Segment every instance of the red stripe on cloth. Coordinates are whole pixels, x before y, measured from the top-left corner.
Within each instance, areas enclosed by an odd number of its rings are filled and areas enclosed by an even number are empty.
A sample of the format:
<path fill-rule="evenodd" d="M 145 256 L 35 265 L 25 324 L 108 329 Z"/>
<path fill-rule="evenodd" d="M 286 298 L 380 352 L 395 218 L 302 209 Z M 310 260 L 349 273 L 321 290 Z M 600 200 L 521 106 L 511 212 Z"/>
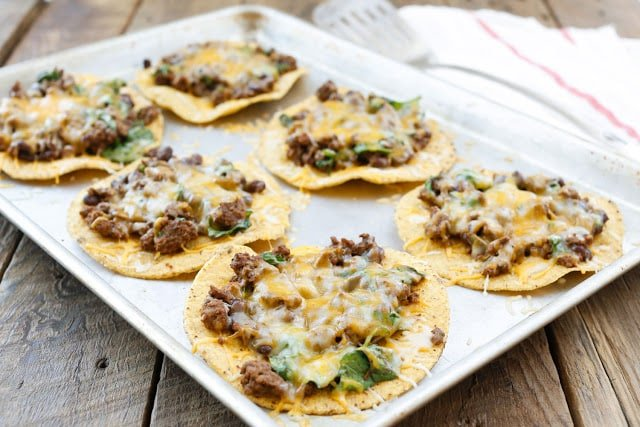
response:
<path fill-rule="evenodd" d="M 604 116 L 615 126 L 622 129 L 630 136 L 640 141 L 639 133 L 632 127 L 624 123 L 610 110 L 598 101 L 595 97 L 572 86 L 565 81 L 557 72 L 546 66 L 538 63 L 526 56 L 515 47 L 498 35 L 487 23 L 477 16 L 475 16 L 475 19 L 485 32 L 502 44 L 507 48 L 516 56 L 527 63 L 541 70 L 547 74 L 561 87 L 573 95 L 584 100 L 595 110 Z"/>
<path fill-rule="evenodd" d="M 565 39 L 571 43 L 575 45 L 576 43 L 568 31 L 565 27 L 563 27 L 559 29 L 560 32 Z"/>

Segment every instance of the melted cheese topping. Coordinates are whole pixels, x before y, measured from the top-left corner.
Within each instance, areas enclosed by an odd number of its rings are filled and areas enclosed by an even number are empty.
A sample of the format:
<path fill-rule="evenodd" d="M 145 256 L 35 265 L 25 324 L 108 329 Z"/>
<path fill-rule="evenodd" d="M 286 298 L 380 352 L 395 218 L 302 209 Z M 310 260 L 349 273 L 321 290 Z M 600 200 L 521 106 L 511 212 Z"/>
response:
<path fill-rule="evenodd" d="M 375 113 L 368 113 L 365 103 L 350 103 L 345 101 L 330 100 L 317 103 L 303 120 L 303 129 L 310 133 L 315 140 L 334 135 L 347 142 L 352 138 L 359 142 L 375 142 L 385 139 L 407 141 L 408 135 L 415 131 L 414 125 L 422 119 L 417 108 L 411 108 L 395 111 L 390 105 L 385 104 Z"/>
<path fill-rule="evenodd" d="M 179 72 L 186 73 L 206 67 L 210 71 L 232 85 L 245 82 L 251 77 L 258 77 L 262 75 L 269 75 L 278 78 L 278 71 L 276 65 L 264 54 L 256 51 L 254 45 L 239 46 L 228 43 L 207 43 L 207 44 L 191 46 L 182 51 L 183 60 L 176 65 Z"/>
<path fill-rule="evenodd" d="M 152 222 L 163 215 L 165 210 L 169 205 L 178 201 L 185 201 L 189 203 L 199 223 L 206 227 L 210 212 L 224 202 L 231 202 L 245 194 L 237 187 L 228 190 L 219 183 L 216 178 L 217 165 L 211 166 L 195 166 L 187 164 L 173 157 L 168 163 L 173 173 L 167 174 L 167 178 L 160 180 L 153 179 L 159 172 L 163 172 L 160 168 L 152 166 L 145 167 L 144 186 L 128 184 L 126 193 L 111 204 L 116 211 L 116 216 L 133 222 Z"/>
<path fill-rule="evenodd" d="M 359 349 L 372 361 L 378 360 L 366 345 L 376 336 L 383 345 L 398 330 L 404 328 L 405 307 L 401 307 L 397 297 L 405 285 L 402 281 L 408 281 L 406 267 L 387 269 L 360 256 L 352 257 L 350 263 L 342 267 L 329 265 L 323 254 L 318 259 L 296 258 L 280 265 L 280 269 L 262 262 L 262 272 L 250 295 L 245 297 L 249 309 L 245 312 L 236 312 L 231 315 L 233 322 L 252 327 L 258 334 L 254 346 L 267 344 L 273 348 L 270 358 L 273 368 L 296 387 L 312 382 L 319 388 L 327 387 L 337 378 L 344 356 Z M 399 368 L 399 359 L 395 356 L 391 362 L 392 366 Z M 358 336 L 360 341 L 353 341 Z"/>
<path fill-rule="evenodd" d="M 95 82 L 81 78 L 78 85 L 66 91 L 56 87 L 50 87 L 44 96 L 27 96 L 23 98 L 14 97 L 4 98 L 0 101 L 0 140 L 5 139 L 10 142 L 17 141 L 22 141 L 33 147 L 49 135 L 60 133 L 67 144 L 80 145 L 82 137 L 98 117 L 103 108 L 113 102 L 116 94 L 109 81 Z"/>
<path fill-rule="evenodd" d="M 520 190 L 513 178 L 504 177 L 504 181 L 493 183 L 493 178 L 477 172 L 464 170 L 442 180 L 451 180 L 451 190 L 446 195 L 442 194 L 436 197 L 440 202 L 440 211 L 448 217 L 448 233 L 452 236 L 470 236 L 467 242 L 470 246 L 474 258 L 478 253 L 483 257 L 492 257 L 492 255 L 484 255 L 485 248 L 492 241 L 506 236 L 511 240 L 497 249 L 499 257 L 507 257 L 513 262 L 519 259 L 525 249 L 541 256 L 545 246 L 549 246 L 549 256 L 554 258 L 571 250 L 564 244 L 566 238 L 582 239 L 594 233 L 597 224 L 603 221 L 601 211 L 593 209 L 586 200 L 562 195 L 560 185 L 557 180 L 551 180 L 541 176 L 532 176 L 531 181 L 542 188 L 536 192 L 528 190 Z M 553 267 L 554 262 L 534 274 L 540 277 Z M 516 273 L 521 276 L 532 276 L 534 272 L 523 273 L 516 267 Z M 479 278 L 477 276 L 466 276 L 455 280 Z"/>

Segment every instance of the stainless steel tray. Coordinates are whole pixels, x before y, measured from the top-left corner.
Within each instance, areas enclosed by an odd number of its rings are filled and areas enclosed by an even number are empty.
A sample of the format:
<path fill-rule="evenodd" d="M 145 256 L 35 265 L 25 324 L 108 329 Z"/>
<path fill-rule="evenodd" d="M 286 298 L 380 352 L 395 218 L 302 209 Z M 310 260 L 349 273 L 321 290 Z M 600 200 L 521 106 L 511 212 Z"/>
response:
<path fill-rule="evenodd" d="M 443 355 L 430 376 L 411 391 L 364 414 L 365 420 L 315 417 L 308 421 L 314 425 L 390 425 L 419 407 L 616 278 L 639 262 L 639 164 L 595 148 L 579 139 L 430 76 L 330 36 L 299 20 L 264 7 L 247 6 L 226 9 L 0 69 L 0 93 L 5 95 L 16 78 L 29 82 L 39 71 L 58 65 L 72 72 L 87 72 L 130 79 L 144 58 L 157 58 L 190 42 L 212 39 L 253 39 L 295 56 L 310 72 L 283 101 L 255 106 L 240 114 L 210 126 L 191 126 L 168 114 L 164 140 L 182 154 L 197 151 L 204 154 L 224 152 L 229 159 L 242 159 L 248 155 L 258 134 L 230 132 L 248 121 L 262 120 L 281 107 L 304 98 L 328 77 L 339 83 L 401 99 L 422 95 L 422 106 L 454 136 L 461 163 L 503 170 L 539 171 L 565 177 L 580 188 L 610 196 L 623 212 L 626 229 L 623 257 L 594 276 L 571 275 L 556 284 L 523 297 L 508 293 L 481 293 L 454 286 L 449 288 L 451 316 L 450 337 Z M 101 173 L 82 172 L 63 177 L 59 184 L 23 183 L 0 179 L 0 211 L 203 386 L 250 425 L 297 424 L 284 415 L 275 420 L 224 381 L 199 358 L 193 356 L 182 326 L 183 303 L 191 278 L 161 281 L 146 281 L 123 277 L 107 270 L 88 257 L 66 232 L 65 221 L 68 205 L 76 193 Z M 359 232 L 373 233 L 382 245 L 402 248 L 393 223 L 394 208 L 389 199 L 408 186 L 378 186 L 352 182 L 342 187 L 314 193 L 306 209 L 293 211 L 290 236 L 296 244 L 325 244 L 331 235 L 356 237 Z"/>

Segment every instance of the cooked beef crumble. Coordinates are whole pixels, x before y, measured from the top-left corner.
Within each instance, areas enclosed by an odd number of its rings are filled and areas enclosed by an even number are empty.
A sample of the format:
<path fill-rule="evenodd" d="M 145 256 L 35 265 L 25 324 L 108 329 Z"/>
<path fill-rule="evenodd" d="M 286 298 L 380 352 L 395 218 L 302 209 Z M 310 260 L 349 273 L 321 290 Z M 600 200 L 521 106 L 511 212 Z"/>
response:
<path fill-rule="evenodd" d="M 248 98 L 272 91 L 279 78 L 284 74 L 297 69 L 296 61 L 293 57 L 281 54 L 273 50 L 266 50 L 254 45 L 237 46 L 225 43 L 210 42 L 190 45 L 182 51 L 163 57 L 153 71 L 154 82 L 158 85 L 168 86 L 201 98 L 208 98 L 214 106 L 230 100 Z M 144 63 L 144 68 L 149 68 L 149 64 Z"/>
<path fill-rule="evenodd" d="M 114 161 L 125 163 L 135 160 L 142 147 L 153 143 L 154 137 L 146 126 L 151 124 L 160 114 L 159 108 L 150 105 L 143 107 L 136 106 L 128 93 L 122 90 L 126 83 L 118 79 L 89 83 L 77 82 L 74 77 L 57 68 L 52 71 L 41 73 L 33 84 L 26 91 L 18 81 L 12 87 L 0 115 L 0 151 L 6 151 L 11 157 L 25 161 L 50 161 L 82 155 L 99 155 Z"/>
<path fill-rule="evenodd" d="M 248 186 L 246 178 L 227 161 L 223 160 L 216 165 L 212 182 L 220 184 L 222 179 L 227 191 L 237 191 L 242 196 L 228 202 L 224 201 L 213 207 L 207 199 L 192 192 L 181 177 L 192 177 L 196 174 L 204 174 L 199 169 L 203 161 L 202 156 L 196 154 L 182 159 L 175 157 L 170 146 L 150 150 L 142 160 L 137 169 L 112 181 L 110 187 L 90 187 L 84 197 L 80 215 L 92 230 L 107 238 L 122 240 L 137 237 L 144 251 L 172 254 L 182 252 L 188 244 L 201 236 L 208 236 L 214 239 L 240 232 L 250 227 L 249 212 L 252 202 L 252 194 L 261 193 L 265 188 L 263 181 L 253 181 L 250 191 L 243 189 Z"/>
<path fill-rule="evenodd" d="M 425 233 L 432 240 L 450 245 L 456 241 L 464 242 L 475 259 L 483 262 L 482 275 L 492 277 L 510 272 L 513 265 L 525 257 L 536 256 L 548 259 L 554 258 L 556 263 L 566 267 L 573 267 L 592 258 L 590 246 L 596 236 L 601 233 L 608 218 L 606 212 L 594 206 L 560 178 L 550 178 L 540 175 L 525 177 L 518 171 L 509 176 L 503 175 L 492 176 L 479 172 L 465 170 L 451 175 L 442 174 L 429 179 L 418 196 L 427 206 L 429 218 L 425 226 Z M 516 200 L 520 201 L 513 206 L 509 205 Z"/>
<path fill-rule="evenodd" d="M 316 92 L 318 103 L 311 111 L 307 109 L 292 115 L 282 114 L 279 118 L 282 125 L 287 128 L 286 157 L 298 166 L 308 166 L 328 173 L 354 166 L 369 166 L 379 168 L 398 167 L 411 161 L 415 155 L 429 144 L 431 137 L 431 132 L 421 115 L 416 99 L 405 102 L 398 102 L 371 94 L 366 98 L 357 91 L 348 91 L 343 96 L 332 81 L 327 81 Z"/>
<path fill-rule="evenodd" d="M 420 296 L 414 288 L 423 280 L 423 275 L 410 267 L 401 265 L 386 269 L 381 264 L 385 257 L 384 251 L 369 234 L 360 234 L 360 242 L 332 237 L 331 244 L 315 257 L 316 261 L 293 258 L 289 249 L 283 245 L 261 254 L 236 253 L 229 264 L 234 274 L 225 286 L 212 285 L 201 309 L 201 321 L 207 329 L 220 334 L 219 341 L 224 341 L 231 334 L 256 351 L 261 358 L 246 362 L 241 369 L 241 382 L 247 395 L 280 398 L 287 392 L 293 392 L 291 382 L 303 382 L 293 386 L 312 390 L 327 387 L 333 376 L 322 382 L 318 379 L 310 383 L 292 374 L 295 369 L 288 361 L 305 346 L 311 353 L 322 353 L 326 350 L 336 350 L 339 343 L 352 349 L 370 342 L 375 343 L 391 336 L 400 328 L 399 308 L 417 302 Z M 317 281 L 317 285 L 305 291 L 306 275 L 298 270 L 297 263 L 314 265 L 316 272 L 328 282 Z M 316 299 L 323 299 L 325 293 L 333 306 L 337 306 L 336 313 L 339 318 L 328 318 L 331 314 L 323 309 L 324 304 L 314 303 Z M 285 332 L 300 331 L 304 334 L 303 344 L 291 344 L 288 333 L 278 333 L 279 326 L 283 326 Z M 441 344 L 446 334 L 435 326 L 431 339 L 434 346 Z M 371 312 L 363 315 L 359 311 L 365 304 Z M 361 303 L 350 309 L 357 297 Z M 368 301 L 368 295 L 375 301 Z"/>

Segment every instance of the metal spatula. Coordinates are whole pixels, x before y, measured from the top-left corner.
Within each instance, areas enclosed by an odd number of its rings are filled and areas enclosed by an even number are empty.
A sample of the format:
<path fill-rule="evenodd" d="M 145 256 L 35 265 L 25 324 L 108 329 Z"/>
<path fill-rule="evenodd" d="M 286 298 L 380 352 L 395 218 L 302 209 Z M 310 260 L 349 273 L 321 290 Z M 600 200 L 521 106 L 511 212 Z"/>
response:
<path fill-rule="evenodd" d="M 445 68 L 465 73 L 489 80 L 511 89 L 543 105 L 569 121 L 590 138 L 596 139 L 613 149 L 613 139 L 619 139 L 615 135 L 605 133 L 586 123 L 555 102 L 525 87 L 481 71 L 457 65 L 436 63 L 429 49 L 419 38 L 412 28 L 408 26 L 398 14 L 396 8 L 386 0 L 328 0 L 317 6 L 312 13 L 313 20 L 320 28 L 398 61 L 409 63 L 420 68 Z"/>

